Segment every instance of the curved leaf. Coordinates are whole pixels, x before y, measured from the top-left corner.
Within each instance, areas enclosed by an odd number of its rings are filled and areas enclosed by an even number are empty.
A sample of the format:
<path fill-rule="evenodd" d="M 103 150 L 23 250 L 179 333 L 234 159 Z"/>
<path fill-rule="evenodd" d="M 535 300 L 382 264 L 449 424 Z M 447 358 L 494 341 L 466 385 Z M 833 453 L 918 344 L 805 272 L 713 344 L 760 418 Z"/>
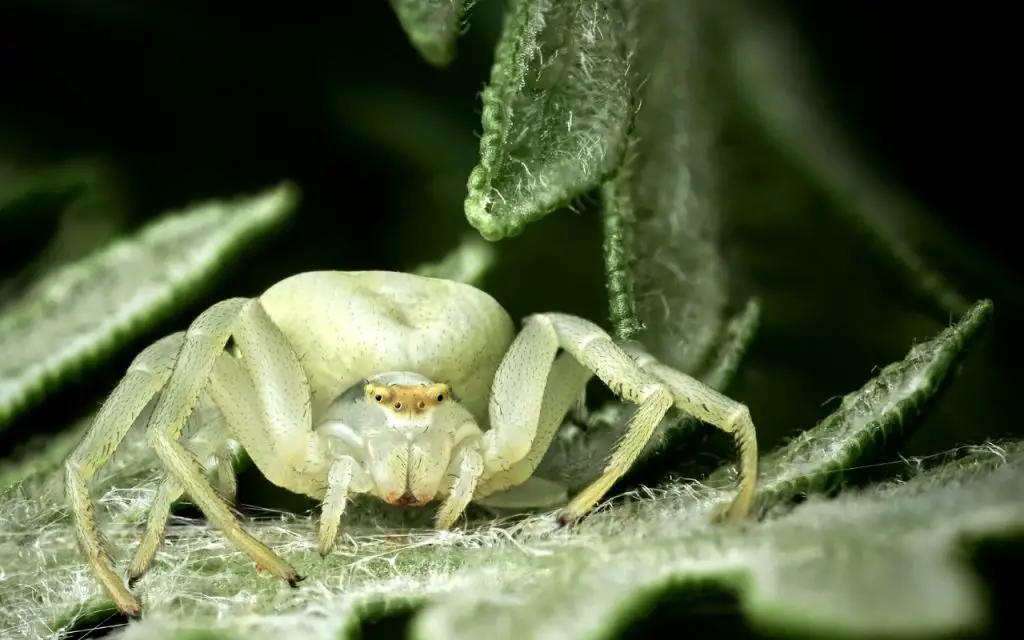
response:
<path fill-rule="evenodd" d="M 488 85 L 482 95 L 482 132 L 479 163 L 469 177 L 465 212 L 470 223 L 489 241 L 518 234 L 525 226 L 597 186 L 621 164 L 633 108 L 628 76 L 628 18 L 617 0 L 517 0 L 509 7 Z"/>
<path fill-rule="evenodd" d="M 78 164 L 44 168 L 36 170 L 26 170 L 5 162 L 0 162 L 0 221 L 5 215 L 10 215 L 15 205 L 20 202 L 42 194 L 59 196 L 73 193 L 89 186 L 95 177 L 87 167 Z"/>
<path fill-rule="evenodd" d="M 420 266 L 415 272 L 420 275 L 457 281 L 478 286 L 485 275 L 492 267 L 496 258 L 494 247 L 477 237 L 467 237 L 458 246 L 440 261 Z"/>
<path fill-rule="evenodd" d="M 79 262 L 63 267 L 36 282 L 25 294 L 0 310 L 0 429 L 72 372 L 86 369 L 122 343 L 138 335 L 192 297 L 215 274 L 233 252 L 281 222 L 294 206 L 298 195 L 291 186 L 283 186 L 251 198 L 202 204 L 152 223 L 127 240 L 119 241 Z"/>
<path fill-rule="evenodd" d="M 631 67 L 635 77 L 644 80 L 636 90 L 639 106 L 627 162 L 602 190 L 606 221 L 605 254 L 613 323 L 622 339 L 635 335 L 659 360 L 682 371 L 693 374 L 708 355 L 721 330 L 727 305 L 726 266 L 719 245 L 720 210 L 712 155 L 720 128 L 713 85 L 715 57 L 705 41 L 703 8 L 694 2 L 641 2 L 637 11 L 637 49 Z"/>
<path fill-rule="evenodd" d="M 444 67 L 454 59 L 456 42 L 460 31 L 462 18 L 466 10 L 466 0 L 390 0 L 391 5 L 413 45 L 427 61 L 438 67 Z"/>
<path fill-rule="evenodd" d="M 904 360 L 887 366 L 859 390 L 844 397 L 839 408 L 817 426 L 802 433 L 783 449 L 761 459 L 761 472 L 767 478 L 759 485 L 758 502 L 763 508 L 789 500 L 797 494 L 821 491 L 834 482 L 843 470 L 856 465 L 868 450 L 886 441 L 906 439 L 919 422 L 919 417 L 938 396 L 959 363 L 988 326 L 993 310 L 993 304 L 988 300 L 975 303 L 959 322 L 932 339 L 914 346 Z"/>

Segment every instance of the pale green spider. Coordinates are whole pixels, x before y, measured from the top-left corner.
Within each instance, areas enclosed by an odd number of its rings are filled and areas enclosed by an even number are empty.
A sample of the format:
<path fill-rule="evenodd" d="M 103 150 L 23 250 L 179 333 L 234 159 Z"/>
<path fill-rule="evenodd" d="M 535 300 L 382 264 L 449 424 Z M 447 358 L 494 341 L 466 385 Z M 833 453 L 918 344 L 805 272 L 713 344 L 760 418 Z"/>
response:
<path fill-rule="evenodd" d="M 365 492 L 397 505 L 421 505 L 441 497 L 435 526 L 447 530 L 472 500 L 507 505 L 550 507 L 567 501 L 565 488 L 531 476 L 564 418 L 581 398 L 588 380 L 595 374 L 619 396 L 639 405 L 599 477 L 560 511 L 560 522 L 573 521 L 588 512 L 632 465 L 664 415 L 673 405 L 734 435 L 740 451 L 739 490 L 727 514 L 740 520 L 748 514 L 756 483 L 757 453 L 754 427 L 746 407 L 641 353 L 628 354 L 593 322 L 553 312 L 529 316 L 517 337 L 509 314 L 487 293 L 457 282 L 392 272 L 312 272 L 286 278 L 255 299 L 231 298 L 206 309 L 187 330 L 164 338 L 142 351 L 103 406 L 85 437 L 66 462 L 66 490 L 73 512 L 77 537 L 100 584 L 122 612 L 138 616 L 141 606 L 128 589 L 146 571 L 162 539 L 172 503 L 186 493 L 215 527 L 262 568 L 294 585 L 302 579 L 288 562 L 240 527 L 223 495 L 232 496 L 235 487 L 230 452 L 232 441 L 242 446 L 258 469 L 275 485 L 323 501 L 317 544 L 321 555 L 331 552 L 348 495 Z M 147 438 L 168 473 L 151 507 L 146 530 L 128 572 L 128 588 L 113 570 L 97 526 L 88 483 L 139 418 L 148 419 Z M 218 411 L 224 420 L 207 421 L 193 434 L 182 434 L 196 407 Z M 221 492 L 215 489 L 206 475 L 215 469 Z"/>

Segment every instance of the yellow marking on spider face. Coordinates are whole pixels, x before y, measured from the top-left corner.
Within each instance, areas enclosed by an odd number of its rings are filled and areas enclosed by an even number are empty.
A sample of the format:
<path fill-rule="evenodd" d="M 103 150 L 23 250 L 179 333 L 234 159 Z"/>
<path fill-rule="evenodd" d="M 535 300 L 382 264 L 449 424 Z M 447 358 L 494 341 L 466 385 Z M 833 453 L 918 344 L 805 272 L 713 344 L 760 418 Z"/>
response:
<path fill-rule="evenodd" d="M 423 414 L 433 410 L 437 406 L 446 402 L 451 402 L 451 392 L 449 386 L 443 383 L 402 385 L 394 384 L 390 385 L 370 383 L 365 386 L 365 391 L 368 398 L 392 412 L 407 417 Z"/>

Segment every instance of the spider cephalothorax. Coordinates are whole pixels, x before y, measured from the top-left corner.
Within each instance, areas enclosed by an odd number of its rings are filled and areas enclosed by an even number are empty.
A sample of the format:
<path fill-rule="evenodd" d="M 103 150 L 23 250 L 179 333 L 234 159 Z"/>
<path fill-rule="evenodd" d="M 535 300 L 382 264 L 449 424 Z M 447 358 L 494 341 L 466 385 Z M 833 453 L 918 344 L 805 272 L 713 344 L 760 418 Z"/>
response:
<path fill-rule="evenodd" d="M 256 466 L 272 483 L 323 502 L 317 542 L 321 555 L 332 551 L 348 496 L 367 492 L 395 505 L 422 505 L 439 498 L 436 527 L 449 529 L 471 501 L 544 507 L 562 504 L 561 521 L 573 521 L 589 511 L 636 460 L 658 424 L 673 405 L 736 436 L 740 452 L 740 488 L 727 514 L 739 520 L 748 514 L 756 482 L 757 456 L 754 427 L 746 407 L 644 354 L 626 350 L 590 321 L 556 312 L 528 316 L 517 336 L 507 312 L 488 294 L 462 283 L 392 272 L 311 272 L 284 279 L 256 299 L 233 298 L 211 306 L 184 331 L 161 339 L 142 352 L 104 404 L 81 444 L 66 461 L 66 492 L 74 513 L 76 534 L 97 579 L 122 612 L 138 615 L 141 605 L 113 570 L 96 523 L 88 484 L 133 424 L 148 415 L 147 440 L 167 470 L 149 513 L 147 527 L 128 572 L 129 588 L 148 568 L 162 538 L 172 503 L 186 493 L 215 527 L 260 567 L 295 585 L 301 579 L 290 564 L 242 528 L 225 500 L 234 491 L 233 445 L 242 445 Z M 532 475 L 560 426 L 594 374 L 622 398 L 639 405 L 597 479 L 569 500 L 564 488 Z M 182 434 L 198 407 L 223 418 L 204 422 L 194 433 Z M 211 470 L 216 468 L 217 488 L 210 482 Z"/>

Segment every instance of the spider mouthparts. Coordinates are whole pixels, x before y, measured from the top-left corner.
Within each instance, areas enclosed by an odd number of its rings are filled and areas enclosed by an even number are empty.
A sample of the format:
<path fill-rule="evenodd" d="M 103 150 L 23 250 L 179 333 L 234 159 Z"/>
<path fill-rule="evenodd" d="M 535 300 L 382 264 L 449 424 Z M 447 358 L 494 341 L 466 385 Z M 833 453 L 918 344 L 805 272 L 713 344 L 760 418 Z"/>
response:
<path fill-rule="evenodd" d="M 407 488 L 403 494 L 399 496 L 395 496 L 394 494 L 389 494 L 386 499 L 387 502 L 395 506 L 408 507 L 421 507 L 430 502 L 430 498 L 422 499 L 414 495 L 411 490 Z"/>

